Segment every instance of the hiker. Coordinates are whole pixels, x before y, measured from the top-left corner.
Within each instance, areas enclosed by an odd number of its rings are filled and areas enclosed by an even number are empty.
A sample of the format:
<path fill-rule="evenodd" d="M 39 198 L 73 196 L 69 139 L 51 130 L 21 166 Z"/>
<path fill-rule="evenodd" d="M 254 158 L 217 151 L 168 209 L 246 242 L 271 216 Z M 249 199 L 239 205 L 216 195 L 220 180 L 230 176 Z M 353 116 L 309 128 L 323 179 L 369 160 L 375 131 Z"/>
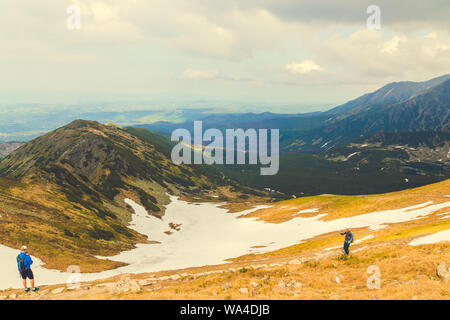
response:
<path fill-rule="evenodd" d="M 352 232 L 347 228 L 345 232 L 343 233 L 341 233 L 341 235 L 345 235 L 344 250 L 346 255 L 349 255 L 349 247 L 351 243 L 353 243 L 354 236 Z"/>
<path fill-rule="evenodd" d="M 33 264 L 33 262 L 31 258 L 28 254 L 28 250 L 26 246 L 22 246 L 21 249 L 21 253 L 17 256 L 16 260 L 17 260 L 19 272 L 21 277 L 25 292 L 29 292 L 31 290 L 27 286 L 27 278 L 30 279 L 31 289 L 33 292 L 39 290 L 39 288 L 35 288 L 34 285 L 34 277 L 33 273 L 31 269 L 31 264 Z"/>

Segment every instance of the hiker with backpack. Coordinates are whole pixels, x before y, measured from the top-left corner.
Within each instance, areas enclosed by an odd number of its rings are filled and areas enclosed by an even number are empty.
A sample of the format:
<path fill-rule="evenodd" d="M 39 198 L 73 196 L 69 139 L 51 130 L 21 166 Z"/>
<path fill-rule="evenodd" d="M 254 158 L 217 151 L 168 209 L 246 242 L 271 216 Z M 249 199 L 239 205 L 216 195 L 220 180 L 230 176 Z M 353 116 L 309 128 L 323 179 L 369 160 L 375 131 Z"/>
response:
<path fill-rule="evenodd" d="M 351 230 L 347 228 L 345 232 L 344 233 L 340 233 L 341 235 L 345 235 L 344 250 L 346 255 L 349 255 L 349 247 L 352 242 L 353 244 L 354 238 L 353 232 L 349 231 Z"/>
<path fill-rule="evenodd" d="M 33 262 L 31 258 L 28 254 L 28 250 L 26 246 L 22 246 L 21 249 L 21 253 L 17 256 L 16 260 L 17 260 L 19 272 L 21 277 L 25 292 L 29 292 L 30 290 L 27 286 L 27 278 L 30 279 L 31 291 L 35 292 L 35 291 L 39 290 L 39 288 L 35 288 L 34 285 L 34 277 L 33 273 L 31 269 L 31 264 L 33 264 Z"/>

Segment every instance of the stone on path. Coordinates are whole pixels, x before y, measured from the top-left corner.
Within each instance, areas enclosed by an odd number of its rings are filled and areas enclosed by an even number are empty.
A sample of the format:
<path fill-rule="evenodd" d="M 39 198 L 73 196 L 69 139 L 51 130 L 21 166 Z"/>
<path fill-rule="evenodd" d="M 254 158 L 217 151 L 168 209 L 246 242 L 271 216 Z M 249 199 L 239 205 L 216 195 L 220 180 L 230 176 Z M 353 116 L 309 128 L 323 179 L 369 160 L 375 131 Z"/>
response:
<path fill-rule="evenodd" d="M 436 274 L 438 277 L 440 279 L 445 282 L 449 282 L 450 280 L 450 271 L 446 263 L 440 263 L 436 270 Z"/>
<path fill-rule="evenodd" d="M 240 288 L 239 291 L 241 294 L 248 294 L 249 292 L 248 288 Z"/>
<path fill-rule="evenodd" d="M 292 259 L 294 260 L 291 260 L 287 263 L 290 265 L 302 264 L 301 263 L 301 261 L 297 259 Z"/>
<path fill-rule="evenodd" d="M 174 276 L 173 274 L 170 278 L 171 280 L 176 281 L 180 279 L 181 278 L 180 275 L 176 274 Z"/>
<path fill-rule="evenodd" d="M 344 275 L 339 275 L 341 274 L 335 276 L 335 282 L 339 284 L 343 283 L 342 282 L 344 277 L 342 276 Z"/>
<path fill-rule="evenodd" d="M 62 287 L 54 289 L 50 292 L 53 294 L 58 294 L 62 293 L 65 289 L 64 287 Z"/>
<path fill-rule="evenodd" d="M 154 279 L 150 278 L 148 279 L 142 279 L 138 280 L 138 284 L 141 286 L 145 286 L 154 284 Z"/>
<path fill-rule="evenodd" d="M 228 282 L 226 283 L 222 286 L 223 291 L 224 290 L 226 290 L 232 288 L 232 287 L 231 283 Z"/>

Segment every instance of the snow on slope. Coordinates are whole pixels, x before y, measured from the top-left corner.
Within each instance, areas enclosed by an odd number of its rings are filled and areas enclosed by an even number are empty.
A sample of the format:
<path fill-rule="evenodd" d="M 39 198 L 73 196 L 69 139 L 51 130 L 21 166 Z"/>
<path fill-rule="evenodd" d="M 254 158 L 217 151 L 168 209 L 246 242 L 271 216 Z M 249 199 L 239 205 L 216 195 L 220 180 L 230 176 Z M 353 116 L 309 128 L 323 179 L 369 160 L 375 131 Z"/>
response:
<path fill-rule="evenodd" d="M 445 241 L 450 241 L 450 229 L 439 232 L 430 235 L 415 239 L 408 244 L 414 246 L 420 245 L 427 244 L 432 244 Z"/>
<path fill-rule="evenodd" d="M 125 262 L 130 265 L 98 273 L 82 274 L 82 281 L 90 281 L 109 277 L 123 273 L 141 273 L 225 263 L 227 259 L 250 253 L 261 253 L 275 250 L 296 244 L 319 235 L 344 229 L 368 227 L 373 230 L 384 228 L 389 224 L 403 222 L 421 218 L 444 208 L 450 207 L 450 202 L 435 204 L 432 201 L 405 208 L 375 212 L 328 221 L 320 220 L 328 214 L 323 213 L 313 217 L 303 217 L 299 216 L 280 224 L 267 223 L 256 218 L 238 218 L 267 205 L 236 213 L 230 213 L 225 209 L 219 208 L 220 204 L 208 203 L 195 204 L 182 201 L 172 196 L 164 216 L 161 220 L 147 214 L 144 208 L 130 199 L 125 200 L 135 211 L 130 224 L 131 228 L 161 243 L 155 244 L 138 244 L 135 249 L 124 252 L 106 259 Z M 18 251 L 4 246 L 0 246 L 0 289 L 11 287 L 21 287 L 15 260 Z M 66 282 L 71 274 L 44 268 L 43 263 L 37 260 L 33 267 L 38 284 L 53 284 Z M 169 223 L 179 224 L 180 231 L 174 231 L 170 235 L 164 232 L 170 230 Z"/>

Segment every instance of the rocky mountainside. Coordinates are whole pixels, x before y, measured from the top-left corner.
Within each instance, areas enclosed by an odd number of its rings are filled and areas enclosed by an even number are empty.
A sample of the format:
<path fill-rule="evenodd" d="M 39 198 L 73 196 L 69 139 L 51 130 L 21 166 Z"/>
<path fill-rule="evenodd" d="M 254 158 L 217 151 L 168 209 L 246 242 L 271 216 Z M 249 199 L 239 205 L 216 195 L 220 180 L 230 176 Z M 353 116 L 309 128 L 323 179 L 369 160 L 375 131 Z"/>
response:
<path fill-rule="evenodd" d="M 291 137 L 289 141 L 285 141 L 286 146 L 285 149 L 294 152 L 300 152 L 303 150 L 314 150 L 317 152 L 322 152 L 332 147 L 346 144 L 354 140 L 362 137 L 366 137 L 378 132 L 397 132 L 432 131 L 449 131 L 450 127 L 450 79 L 449 79 L 405 101 L 392 104 L 378 104 L 364 107 L 353 114 L 347 114 L 329 118 L 324 126 L 302 133 L 295 137 Z"/>
<path fill-rule="evenodd" d="M 386 132 L 379 132 L 367 138 L 358 139 L 349 144 L 329 149 L 323 154 L 327 160 L 335 161 L 338 163 L 345 163 L 352 164 L 361 170 L 370 165 L 378 165 L 378 171 L 387 171 L 390 174 L 399 173 L 405 175 L 405 181 L 409 182 L 414 180 L 418 177 L 425 177 L 440 176 L 444 179 L 450 175 L 450 132 L 444 132 L 420 131 L 418 132 L 402 132 L 398 133 Z M 383 172 L 378 172 L 381 176 Z"/>
<path fill-rule="evenodd" d="M 161 143 L 157 146 L 155 141 L 151 141 L 149 137 L 141 138 L 113 125 L 104 125 L 91 121 L 76 120 L 68 125 L 51 132 L 34 140 L 12 153 L 0 163 L 0 175 L 5 178 L 33 181 L 50 181 L 66 188 L 65 193 L 72 191 L 79 193 L 80 189 L 87 193 L 92 192 L 92 196 L 96 198 L 103 196 L 112 200 L 123 190 L 143 194 L 141 201 L 151 195 L 151 187 L 139 187 L 135 181 L 145 181 L 158 189 L 175 192 L 175 190 L 190 192 L 190 188 L 200 187 L 209 188 L 216 183 L 220 183 L 218 176 L 198 171 L 196 167 L 177 166 L 169 159 L 168 151 L 164 149 Z M 158 203 L 152 199 L 149 211 L 158 211 Z"/>
<path fill-rule="evenodd" d="M 369 106 L 398 103 L 409 99 L 428 90 L 429 89 L 450 79 L 450 75 L 445 75 L 423 82 L 417 82 L 407 81 L 390 83 L 375 91 L 364 95 L 332 109 L 326 112 L 326 114 L 331 115 L 354 114 Z"/>
<path fill-rule="evenodd" d="M 107 256 L 133 247 L 137 243 L 149 240 L 127 227 L 133 210 L 123 202 L 125 198 L 130 198 L 144 206 L 151 215 L 160 216 L 164 214 L 164 206 L 169 200 L 168 194 L 176 195 L 191 199 L 218 200 L 228 199 L 220 191 L 227 190 L 227 197 L 237 196 L 250 189 L 241 188 L 212 170 L 206 170 L 200 166 L 174 165 L 169 157 L 170 147 L 162 137 L 143 129 L 123 129 L 113 125 L 104 125 L 91 121 L 77 120 L 65 126 L 33 140 L 13 152 L 0 162 L 0 243 L 13 247 L 19 247 L 24 244 L 29 245 L 37 255 L 53 268 L 62 269 L 71 264 L 82 264 L 85 271 L 101 270 L 122 265 L 116 262 L 96 259 L 97 255 Z"/>

